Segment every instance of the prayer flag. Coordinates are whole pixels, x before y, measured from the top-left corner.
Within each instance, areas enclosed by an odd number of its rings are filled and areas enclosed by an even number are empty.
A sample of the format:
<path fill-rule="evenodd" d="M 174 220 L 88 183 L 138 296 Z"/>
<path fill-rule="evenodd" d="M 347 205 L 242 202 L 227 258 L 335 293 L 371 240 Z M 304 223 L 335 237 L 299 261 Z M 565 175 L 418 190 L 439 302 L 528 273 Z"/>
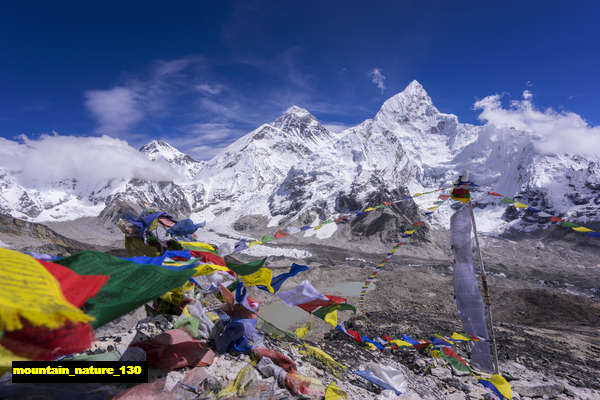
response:
<path fill-rule="evenodd" d="M 514 207 L 517 208 L 527 208 L 529 207 L 525 204 L 521 203 L 517 201 L 516 200 L 513 204 Z"/>
<path fill-rule="evenodd" d="M 512 393 L 511 388 L 509 384 L 503 376 L 495 374 L 490 378 L 476 377 L 481 384 L 492 391 L 495 394 L 500 397 L 501 400 L 507 399 L 508 400 L 512 400 Z"/>
<path fill-rule="evenodd" d="M 313 315 L 309 316 L 309 320 L 304 324 L 301 327 L 297 328 L 295 332 L 297 337 L 301 339 L 305 336 L 311 331 L 312 325 L 312 316 Z"/>
<path fill-rule="evenodd" d="M 284 282 L 289 278 L 296 275 L 300 272 L 308 270 L 310 268 L 307 266 L 301 265 L 293 263 L 289 271 L 285 273 L 280 274 L 273 278 L 271 282 L 271 286 L 275 292 L 279 291 Z M 259 286 L 260 289 L 265 290 L 269 290 L 263 286 Z"/>
<path fill-rule="evenodd" d="M 248 299 L 246 286 L 245 288 L 242 282 L 238 282 L 236 289 L 235 297 L 235 301 L 240 304 L 245 308 L 250 311 L 255 313 L 259 311 L 260 305 L 258 302 Z"/>
<path fill-rule="evenodd" d="M 450 198 L 450 195 L 444 195 L 442 194 L 437 197 L 441 200 L 446 200 Z"/>
<path fill-rule="evenodd" d="M 301 308 L 306 312 L 311 313 L 319 307 L 325 307 L 346 302 L 346 299 L 339 297 L 326 295 L 327 300 L 318 299 L 313 301 L 297 305 Z"/>
<path fill-rule="evenodd" d="M 311 226 L 307 225 L 303 226 L 299 229 L 302 231 L 310 230 L 311 228 Z"/>
<path fill-rule="evenodd" d="M 578 226 L 577 224 L 570 222 L 565 222 L 560 225 L 562 227 L 569 228 L 573 228 Z"/>
<path fill-rule="evenodd" d="M 459 333 L 455 332 L 453 332 L 451 336 L 451 339 L 455 341 L 470 341 L 472 340 L 468 337 Z"/>
<path fill-rule="evenodd" d="M 600 232 L 587 232 L 586 235 L 590 237 L 599 238 L 600 238 Z"/>
<path fill-rule="evenodd" d="M 0 247 L 0 311 L 0 330 L 7 331 L 12 331 L 24 328 L 21 317 L 35 326 L 44 326 L 50 328 L 58 328 L 64 325 L 66 321 L 79 322 L 87 322 L 93 319 L 68 301 L 65 297 L 57 280 L 44 266 L 30 256 Z"/>
<path fill-rule="evenodd" d="M 363 211 L 368 212 L 375 210 L 375 209 L 374 207 L 371 207 L 367 208 Z"/>
<path fill-rule="evenodd" d="M 233 271 L 238 275 L 249 275 L 255 273 L 265 264 L 266 258 L 253 261 L 244 264 L 240 264 L 231 262 L 226 262 L 227 267 Z"/>
<path fill-rule="evenodd" d="M 184 285 L 194 273 L 193 268 L 181 271 L 171 271 L 159 266 L 149 265 L 141 265 L 96 251 L 83 251 L 72 256 L 58 260 L 57 264 L 63 265 L 80 275 L 108 275 L 110 278 L 97 294 L 85 303 L 85 307 L 88 314 L 96 318 L 91 325 L 96 328 L 114 319 L 131 311 L 173 289 Z"/>
<path fill-rule="evenodd" d="M 328 300 L 328 298 L 323 295 L 316 289 L 312 285 L 307 279 L 299 285 L 292 289 L 278 293 L 278 295 L 284 303 L 291 307 L 296 306 L 300 304 L 304 304 L 316 300 Z"/>
<path fill-rule="evenodd" d="M 177 242 L 185 249 L 194 250 L 198 250 L 202 251 L 202 250 L 214 252 L 215 248 L 212 246 L 208 244 L 200 242 L 187 242 L 179 241 L 181 242 Z"/>
<path fill-rule="evenodd" d="M 274 238 L 279 239 L 284 237 L 289 236 L 289 234 L 284 232 L 280 229 L 275 233 Z"/>
<path fill-rule="evenodd" d="M 563 220 L 562 218 L 554 216 L 550 217 L 549 221 L 552 222 L 562 222 Z"/>
<path fill-rule="evenodd" d="M 502 197 L 504 196 L 500 194 L 495 192 L 488 191 L 488 193 L 487 191 L 488 195 L 496 196 L 498 197 Z"/>
<path fill-rule="evenodd" d="M 273 271 L 269 268 L 261 267 L 255 272 L 251 274 L 245 275 L 240 275 L 240 277 L 246 286 L 258 286 L 262 285 L 266 287 L 270 293 L 274 293 L 274 289 L 271 287 L 271 283 Z"/>
<path fill-rule="evenodd" d="M 594 232 L 594 231 L 588 228 L 581 226 L 577 226 L 579 227 L 572 227 L 572 230 L 579 232 Z"/>
<path fill-rule="evenodd" d="M 347 397 L 346 393 L 342 390 L 332 381 L 331 381 L 328 386 L 325 392 L 325 400 L 336 400 L 347 399 Z"/>
<path fill-rule="evenodd" d="M 267 243 L 271 241 L 275 240 L 275 238 L 273 236 L 269 235 L 264 235 L 261 240 L 263 243 Z"/>
<path fill-rule="evenodd" d="M 502 199 L 502 203 L 509 204 L 511 204 L 515 201 L 511 198 L 505 197 Z"/>

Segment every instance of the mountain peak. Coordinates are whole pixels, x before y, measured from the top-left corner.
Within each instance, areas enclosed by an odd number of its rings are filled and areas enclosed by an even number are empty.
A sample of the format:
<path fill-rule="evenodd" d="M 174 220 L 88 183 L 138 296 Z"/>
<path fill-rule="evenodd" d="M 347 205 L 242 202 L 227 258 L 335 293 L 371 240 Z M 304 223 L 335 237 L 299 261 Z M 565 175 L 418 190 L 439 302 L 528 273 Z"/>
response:
<path fill-rule="evenodd" d="M 428 117 L 440 113 L 433 104 L 431 99 L 422 85 L 417 80 L 412 80 L 403 91 L 398 93 L 385 101 L 376 117 L 380 119 L 391 116 L 395 121 L 414 120 L 421 119 L 425 116 Z"/>
<path fill-rule="evenodd" d="M 144 145 L 140 147 L 139 151 L 143 153 L 151 160 L 155 160 L 158 158 L 162 158 L 167 161 L 171 161 L 182 158 L 186 157 L 186 155 L 168 143 L 164 141 L 155 139 Z"/>
<path fill-rule="evenodd" d="M 304 139 L 309 138 L 314 141 L 316 141 L 318 137 L 329 137 L 330 135 L 329 131 L 321 125 L 315 117 L 309 113 L 306 109 L 293 105 L 287 109 L 284 113 L 271 124 L 274 127 L 282 131 Z"/>
<path fill-rule="evenodd" d="M 312 116 L 311 115 L 306 109 L 305 109 L 295 105 L 293 105 L 287 109 L 284 113 L 283 115 L 294 115 L 300 117 Z"/>

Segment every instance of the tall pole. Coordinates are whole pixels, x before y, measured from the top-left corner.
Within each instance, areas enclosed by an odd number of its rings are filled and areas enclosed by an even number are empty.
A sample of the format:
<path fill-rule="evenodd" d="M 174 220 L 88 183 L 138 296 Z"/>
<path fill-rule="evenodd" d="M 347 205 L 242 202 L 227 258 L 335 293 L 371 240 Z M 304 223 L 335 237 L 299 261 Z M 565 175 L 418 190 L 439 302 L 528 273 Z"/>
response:
<path fill-rule="evenodd" d="M 485 302 L 487 307 L 490 331 L 490 334 L 493 346 L 494 360 L 494 370 L 497 375 L 499 373 L 498 358 L 497 346 L 495 338 L 494 327 L 493 321 L 491 304 L 488 287 L 484 264 L 481 249 L 479 243 L 478 236 L 474 214 L 471 200 L 469 200 L 468 204 L 475 238 L 475 242 L 477 247 L 478 252 L 480 261 L 480 272 L 484 294 Z"/>

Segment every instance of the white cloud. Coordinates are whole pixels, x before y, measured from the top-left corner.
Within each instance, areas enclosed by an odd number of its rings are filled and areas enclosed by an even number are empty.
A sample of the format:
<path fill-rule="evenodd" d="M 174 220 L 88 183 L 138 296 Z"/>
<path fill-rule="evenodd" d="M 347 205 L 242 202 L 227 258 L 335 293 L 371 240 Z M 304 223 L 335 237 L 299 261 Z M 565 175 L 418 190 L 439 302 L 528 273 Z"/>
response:
<path fill-rule="evenodd" d="M 523 94 L 523 100 L 516 100 L 511 102 L 510 107 L 504 108 L 501 102 L 501 96 L 497 94 L 485 97 L 474 104 L 474 108 L 482 110 L 478 118 L 483 121 L 487 121 L 487 125 L 503 128 L 514 128 L 536 137 L 535 145 L 538 150 L 545 153 L 567 153 L 589 155 L 596 157 L 600 154 L 600 126 L 591 126 L 578 114 L 571 112 L 558 112 L 550 108 L 543 111 L 536 109 L 531 101 L 532 95 L 527 89 Z"/>
<path fill-rule="evenodd" d="M 136 149 L 128 145 L 126 141 L 106 136 L 96 137 L 84 137 L 53 135 L 43 135 L 38 139 L 29 139 L 22 136 L 22 143 L 5 139 L 0 142 L 0 166 L 14 173 L 20 183 L 27 187 L 37 187 L 64 179 L 74 178 L 79 181 L 94 185 L 103 184 L 112 179 L 122 179 L 137 178 L 153 180 L 171 180 L 178 177 L 177 173 L 167 163 L 151 162 Z"/>
<path fill-rule="evenodd" d="M 377 67 L 376 66 L 373 70 L 368 73 L 368 75 L 371 79 L 372 83 L 374 83 L 380 90 L 383 94 L 383 92 L 385 88 L 384 82 L 386 78 L 383 74 L 381 69 Z"/>
<path fill-rule="evenodd" d="M 85 105 L 97 120 L 99 125 L 98 131 L 104 133 L 121 133 L 131 128 L 143 118 L 144 114 L 139 96 L 133 89 L 126 87 L 115 87 L 108 90 L 90 90 L 85 93 Z"/>
<path fill-rule="evenodd" d="M 223 85 L 217 84 L 202 83 L 195 86 L 196 89 L 200 92 L 204 94 L 211 95 L 217 95 L 221 93 L 225 88 Z"/>

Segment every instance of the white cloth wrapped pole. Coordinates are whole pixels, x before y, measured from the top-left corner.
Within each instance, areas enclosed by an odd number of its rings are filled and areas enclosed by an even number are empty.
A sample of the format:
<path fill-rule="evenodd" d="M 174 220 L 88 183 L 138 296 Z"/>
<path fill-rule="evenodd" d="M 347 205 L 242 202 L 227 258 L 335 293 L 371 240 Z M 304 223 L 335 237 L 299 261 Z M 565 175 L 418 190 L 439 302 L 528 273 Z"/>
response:
<path fill-rule="evenodd" d="M 469 210 L 467 206 L 462 206 L 451 218 L 451 242 L 455 257 L 454 276 L 454 290 L 457 306 L 463 325 L 463 329 L 467 334 L 489 339 L 488 331 L 485 316 L 485 307 L 473 268 L 472 255 L 472 242 L 471 238 L 472 226 Z M 475 367 L 487 372 L 494 372 L 489 342 L 488 341 L 472 342 L 472 361 Z"/>

